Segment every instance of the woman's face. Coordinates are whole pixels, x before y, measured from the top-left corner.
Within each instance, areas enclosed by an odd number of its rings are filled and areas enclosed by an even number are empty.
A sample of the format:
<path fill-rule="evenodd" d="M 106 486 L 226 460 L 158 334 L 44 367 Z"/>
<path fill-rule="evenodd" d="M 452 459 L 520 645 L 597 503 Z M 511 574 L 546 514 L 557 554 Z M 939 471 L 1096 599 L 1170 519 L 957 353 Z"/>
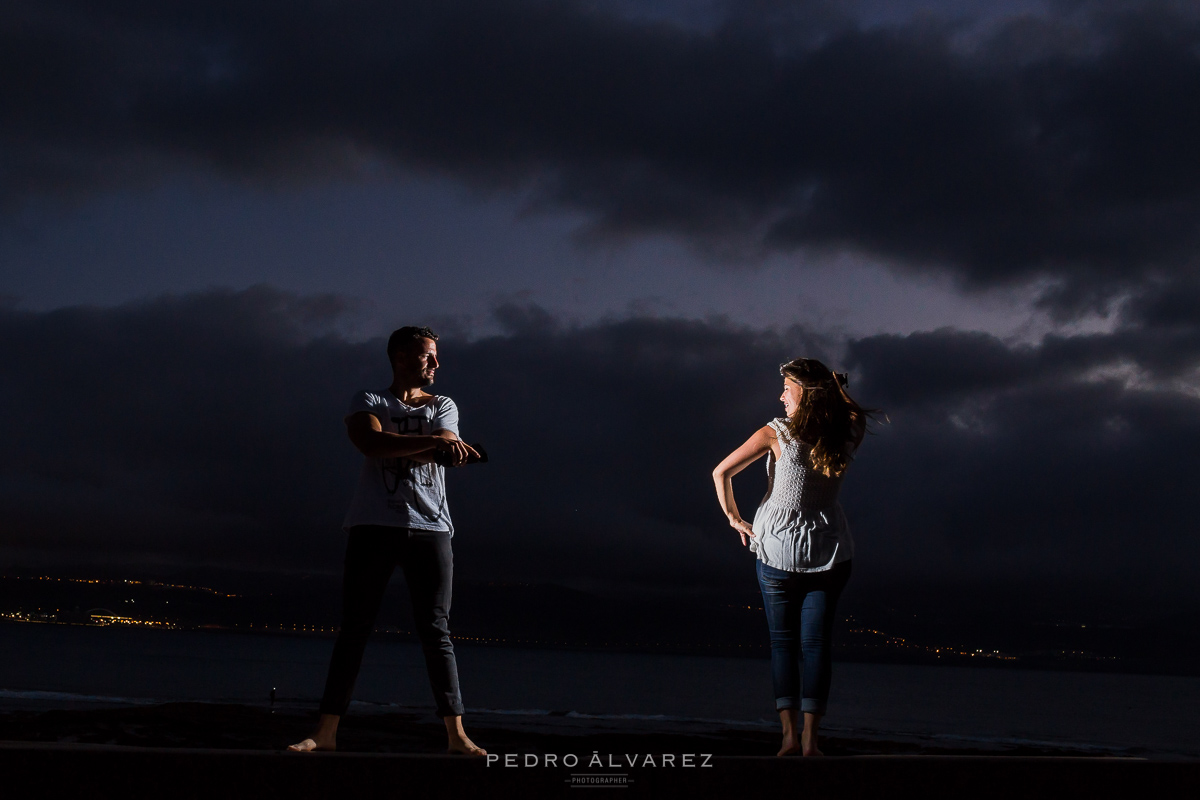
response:
<path fill-rule="evenodd" d="M 803 388 L 791 378 L 785 378 L 783 392 L 780 399 L 783 402 L 786 416 L 791 417 L 797 409 L 803 392 Z"/>

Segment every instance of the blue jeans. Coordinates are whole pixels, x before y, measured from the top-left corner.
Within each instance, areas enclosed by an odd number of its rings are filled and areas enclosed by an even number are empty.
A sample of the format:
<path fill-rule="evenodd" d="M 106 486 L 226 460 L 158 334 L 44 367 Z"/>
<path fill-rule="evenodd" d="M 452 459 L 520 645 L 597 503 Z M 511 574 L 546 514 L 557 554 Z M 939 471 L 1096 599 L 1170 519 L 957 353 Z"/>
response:
<path fill-rule="evenodd" d="M 831 636 L 837 602 L 850 576 L 852 562 L 844 561 L 826 571 L 811 573 L 797 573 L 774 568 L 757 561 L 757 571 L 770 634 L 772 673 L 777 710 L 799 707 L 801 713 L 825 714 L 831 680 Z M 800 674 L 800 660 L 804 663 L 803 683 Z"/>

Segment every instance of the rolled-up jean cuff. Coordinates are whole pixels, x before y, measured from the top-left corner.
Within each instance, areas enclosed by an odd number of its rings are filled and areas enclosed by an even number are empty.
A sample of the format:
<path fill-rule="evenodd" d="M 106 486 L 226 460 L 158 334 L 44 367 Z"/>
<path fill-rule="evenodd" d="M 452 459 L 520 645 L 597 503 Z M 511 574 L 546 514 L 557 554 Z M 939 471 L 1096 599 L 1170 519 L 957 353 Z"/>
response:
<path fill-rule="evenodd" d="M 804 698 L 801 703 L 800 709 L 802 713 L 811 713 L 817 715 L 824 715 L 826 711 L 826 705 L 817 700 L 812 698 Z"/>
<path fill-rule="evenodd" d="M 780 711 L 791 708 L 796 708 L 799 703 L 798 699 L 793 697 L 781 697 L 776 699 L 776 710 Z"/>

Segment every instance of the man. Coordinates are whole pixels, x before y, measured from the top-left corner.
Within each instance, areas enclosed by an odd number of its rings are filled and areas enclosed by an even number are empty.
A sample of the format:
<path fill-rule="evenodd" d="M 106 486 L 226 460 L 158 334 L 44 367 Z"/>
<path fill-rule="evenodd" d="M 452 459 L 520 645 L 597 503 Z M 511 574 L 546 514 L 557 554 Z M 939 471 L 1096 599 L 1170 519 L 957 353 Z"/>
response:
<path fill-rule="evenodd" d="M 342 625 L 331 660 L 317 727 L 312 737 L 288 748 L 293 751 L 335 750 L 337 725 L 348 707 L 366 643 L 375 622 L 385 589 L 397 563 L 404 571 L 438 713 L 445 723 L 450 752 L 481 756 L 487 754 L 467 737 L 460 722 L 463 711 L 448 620 L 451 601 L 453 528 L 445 500 L 444 468 L 435 459 L 460 465 L 479 454 L 458 439 L 458 410 L 451 399 L 426 392 L 438 369 L 437 336 L 430 328 L 407 326 L 393 332 L 386 346 L 394 377 L 388 390 L 357 393 L 345 419 L 350 440 L 365 458 L 355 495 L 344 524 L 349 535 L 344 568 Z"/>

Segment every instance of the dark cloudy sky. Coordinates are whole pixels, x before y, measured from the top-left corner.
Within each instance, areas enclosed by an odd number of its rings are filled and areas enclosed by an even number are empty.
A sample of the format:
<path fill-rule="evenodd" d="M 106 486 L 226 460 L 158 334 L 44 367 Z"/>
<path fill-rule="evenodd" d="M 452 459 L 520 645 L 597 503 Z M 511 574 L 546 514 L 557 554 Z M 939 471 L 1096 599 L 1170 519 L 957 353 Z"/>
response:
<path fill-rule="evenodd" d="M 397 324 L 431 321 L 445 332 L 440 388 L 460 402 L 466 439 L 486 442 L 495 462 L 451 476 L 460 562 L 467 574 L 588 586 L 689 588 L 734 584 L 749 567 L 711 496 L 709 470 L 779 408 L 777 363 L 805 353 L 850 371 L 855 395 L 890 415 L 854 466 L 843 498 L 859 542 L 858 579 L 1113 584 L 1133 597 L 1169 588 L 1195 600 L 1197 446 L 1200 435 L 1200 15 L 1190 3 L 571 2 L 160 3 L 17 1 L 0 8 L 0 525 L 0 564 L 199 564 L 296 570 L 337 569 L 340 522 L 356 470 L 340 418 L 354 390 L 388 382 L 380 337 Z M 763 483 L 756 467 L 738 492 L 748 514 Z"/>

